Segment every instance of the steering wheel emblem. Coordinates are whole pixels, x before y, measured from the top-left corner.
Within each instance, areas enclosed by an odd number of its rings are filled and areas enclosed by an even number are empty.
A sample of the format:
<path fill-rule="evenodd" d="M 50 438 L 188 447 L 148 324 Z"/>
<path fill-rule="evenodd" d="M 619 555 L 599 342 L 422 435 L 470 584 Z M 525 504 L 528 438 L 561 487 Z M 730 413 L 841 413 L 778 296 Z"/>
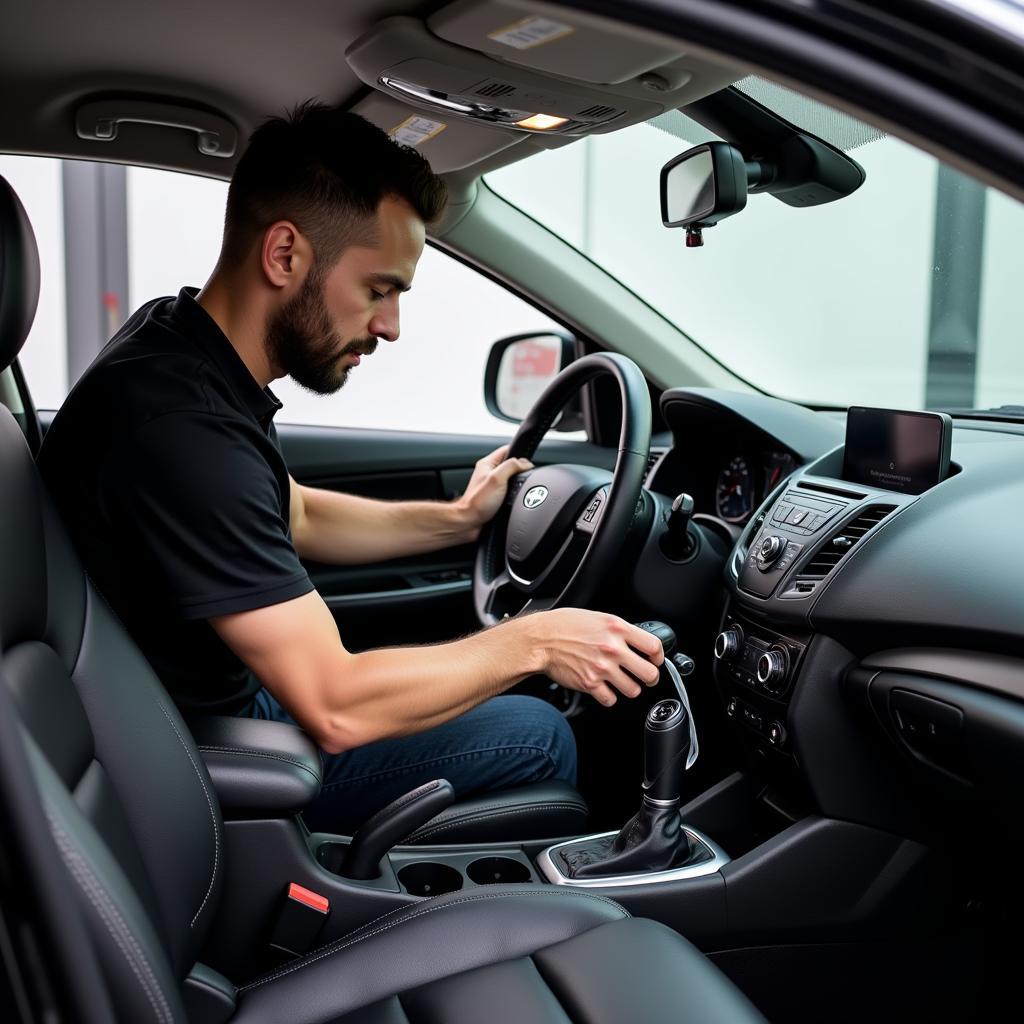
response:
<path fill-rule="evenodd" d="M 542 504 L 548 495 L 548 488 L 544 486 L 540 485 L 531 488 L 524 493 L 523 503 L 526 508 L 531 509 L 535 508 Z"/>

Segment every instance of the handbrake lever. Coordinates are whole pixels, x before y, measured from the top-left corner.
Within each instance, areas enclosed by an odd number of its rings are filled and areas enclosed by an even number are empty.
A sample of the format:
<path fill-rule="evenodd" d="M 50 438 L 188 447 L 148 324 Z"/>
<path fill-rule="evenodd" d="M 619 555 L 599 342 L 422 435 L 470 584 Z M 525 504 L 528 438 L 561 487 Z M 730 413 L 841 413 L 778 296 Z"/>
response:
<path fill-rule="evenodd" d="M 453 786 L 448 780 L 438 779 L 427 783 L 403 795 L 377 812 L 357 830 L 347 850 L 339 872 L 343 877 L 359 880 L 380 878 L 382 860 L 388 851 L 433 817 L 452 804 L 455 796 Z"/>

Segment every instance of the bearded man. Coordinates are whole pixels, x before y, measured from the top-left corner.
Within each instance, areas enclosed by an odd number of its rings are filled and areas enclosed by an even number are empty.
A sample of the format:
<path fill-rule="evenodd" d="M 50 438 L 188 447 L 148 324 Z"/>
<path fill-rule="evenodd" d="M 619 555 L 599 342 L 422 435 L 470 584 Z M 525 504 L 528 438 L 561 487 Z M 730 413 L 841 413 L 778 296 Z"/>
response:
<path fill-rule="evenodd" d="M 421 156 L 357 116 L 313 103 L 260 126 L 237 164 L 228 193 L 222 251 L 206 286 L 148 302 L 129 319 L 77 384 L 47 433 L 39 464 L 92 578 L 127 627 L 185 715 L 237 715 L 293 722 L 304 728 L 324 752 L 324 786 L 318 803 L 303 813 L 312 828 L 349 832 L 382 805 L 431 778 L 447 777 L 460 798 L 548 779 L 575 780 L 576 754 L 572 731 L 552 706 L 535 698 L 501 694 L 529 675 L 543 673 L 608 705 L 657 681 L 662 654 L 659 640 L 614 616 L 574 608 L 534 614 L 447 644 L 349 653 L 300 559 L 347 565 L 405 556 L 472 541 L 502 503 L 510 477 L 530 466 L 500 449 L 478 462 L 465 494 L 453 502 L 381 502 L 297 484 L 288 473 L 272 420 L 281 406 L 268 385 L 285 374 L 320 395 L 334 393 L 379 342 L 399 339 L 399 297 L 411 286 L 427 228 L 444 211 L 446 188 Z"/>

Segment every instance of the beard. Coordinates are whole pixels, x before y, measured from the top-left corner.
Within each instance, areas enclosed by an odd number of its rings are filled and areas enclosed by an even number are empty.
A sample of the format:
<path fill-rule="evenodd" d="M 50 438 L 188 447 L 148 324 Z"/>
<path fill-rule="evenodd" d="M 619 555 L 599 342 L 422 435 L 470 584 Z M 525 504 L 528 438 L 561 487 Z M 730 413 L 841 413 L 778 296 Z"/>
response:
<path fill-rule="evenodd" d="M 334 328 L 323 299 L 322 282 L 312 273 L 307 277 L 298 293 L 273 315 L 267 326 L 267 342 L 272 362 L 304 388 L 319 395 L 334 394 L 345 384 L 351 367 L 340 365 L 343 356 L 351 354 L 370 354 L 377 348 L 377 339 L 373 336 L 346 342 Z"/>

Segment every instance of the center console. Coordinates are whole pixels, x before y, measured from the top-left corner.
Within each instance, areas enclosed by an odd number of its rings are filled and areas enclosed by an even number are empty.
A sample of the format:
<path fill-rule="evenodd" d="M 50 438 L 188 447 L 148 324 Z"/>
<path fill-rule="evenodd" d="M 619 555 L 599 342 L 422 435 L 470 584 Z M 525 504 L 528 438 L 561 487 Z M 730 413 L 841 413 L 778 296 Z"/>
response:
<path fill-rule="evenodd" d="M 781 633 L 735 611 L 728 611 L 715 644 L 715 677 L 727 717 L 742 727 L 750 742 L 758 752 L 792 759 L 792 750 L 787 725 L 787 709 L 794 681 L 798 675 L 809 638 L 807 633 Z"/>

